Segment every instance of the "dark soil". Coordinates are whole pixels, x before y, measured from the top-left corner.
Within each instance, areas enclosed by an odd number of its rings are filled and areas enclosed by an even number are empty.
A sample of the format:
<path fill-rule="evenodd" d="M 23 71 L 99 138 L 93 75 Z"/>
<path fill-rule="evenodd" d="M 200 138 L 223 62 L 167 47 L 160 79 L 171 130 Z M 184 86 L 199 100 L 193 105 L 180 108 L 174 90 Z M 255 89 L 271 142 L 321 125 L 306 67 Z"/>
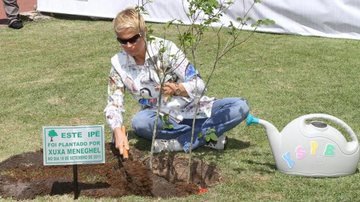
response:
<path fill-rule="evenodd" d="M 84 196 L 97 198 L 100 197 L 119 197 L 128 195 L 132 195 L 167 198 L 172 197 L 183 197 L 188 195 L 201 193 L 205 188 L 220 183 L 220 176 L 218 171 L 214 165 L 209 165 L 200 160 L 193 160 L 192 167 L 192 183 L 186 183 L 188 175 L 188 159 L 183 157 L 179 157 L 174 153 L 159 154 L 154 156 L 153 163 L 153 171 L 148 170 L 149 159 L 144 152 L 133 148 L 130 151 L 130 159 L 123 161 L 118 158 L 119 154 L 109 142 L 106 146 L 106 164 L 82 165 L 77 165 L 78 175 L 78 193 L 74 192 L 73 170 L 74 166 L 70 165 L 66 166 L 43 166 L 43 155 L 42 151 L 25 153 L 11 157 L 0 163 L 0 195 L 4 198 L 11 198 L 19 200 L 26 199 L 33 199 L 38 196 L 74 194 L 74 198 Z"/>

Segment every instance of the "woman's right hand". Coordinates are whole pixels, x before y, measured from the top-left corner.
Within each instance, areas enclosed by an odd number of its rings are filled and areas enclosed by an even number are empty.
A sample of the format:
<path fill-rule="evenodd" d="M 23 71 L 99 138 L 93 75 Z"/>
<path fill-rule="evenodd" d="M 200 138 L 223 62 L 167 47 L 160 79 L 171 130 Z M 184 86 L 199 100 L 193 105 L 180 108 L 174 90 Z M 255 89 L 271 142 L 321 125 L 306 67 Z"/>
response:
<path fill-rule="evenodd" d="M 125 126 L 115 128 L 113 132 L 114 132 L 115 143 L 115 147 L 120 150 L 119 151 L 120 155 L 122 155 L 124 159 L 127 159 L 128 157 L 129 145 L 128 140 L 125 129 Z"/>

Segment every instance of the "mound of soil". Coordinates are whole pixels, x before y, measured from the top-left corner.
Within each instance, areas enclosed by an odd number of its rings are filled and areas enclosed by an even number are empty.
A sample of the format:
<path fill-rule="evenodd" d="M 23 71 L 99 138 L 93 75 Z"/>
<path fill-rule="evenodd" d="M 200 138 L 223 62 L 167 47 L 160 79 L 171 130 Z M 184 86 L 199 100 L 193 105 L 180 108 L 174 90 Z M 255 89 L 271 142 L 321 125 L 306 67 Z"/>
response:
<path fill-rule="evenodd" d="M 0 195 L 4 198 L 10 197 L 17 200 L 28 199 L 33 199 L 38 196 L 49 195 L 53 195 L 74 194 L 75 199 L 79 196 L 87 196 L 96 198 L 101 197 L 119 197 L 127 195 L 134 195 L 165 198 L 174 197 L 183 197 L 188 195 L 201 193 L 204 188 L 220 183 L 220 175 L 215 165 L 209 165 L 202 161 L 195 159 L 192 164 L 192 183 L 186 183 L 188 175 L 188 159 L 183 157 L 179 157 L 174 153 L 164 153 L 153 156 L 153 170 L 148 169 L 149 159 L 144 152 L 133 148 L 130 151 L 130 158 L 123 162 L 119 157 L 118 151 L 114 149 L 113 144 L 106 143 L 106 164 L 84 165 L 77 165 L 78 175 L 78 192 L 74 192 L 75 188 L 73 178 L 74 166 L 70 165 L 66 166 L 43 166 L 43 155 L 42 151 L 24 153 L 19 155 L 13 156 L 6 160 L 0 163 Z"/>

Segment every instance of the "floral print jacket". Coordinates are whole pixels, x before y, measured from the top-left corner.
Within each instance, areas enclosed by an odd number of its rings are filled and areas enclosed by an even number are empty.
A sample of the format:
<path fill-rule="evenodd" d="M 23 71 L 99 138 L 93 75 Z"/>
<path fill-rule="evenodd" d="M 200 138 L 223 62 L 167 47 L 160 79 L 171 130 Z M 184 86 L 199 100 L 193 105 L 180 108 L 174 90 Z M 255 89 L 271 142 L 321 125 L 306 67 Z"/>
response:
<path fill-rule="evenodd" d="M 106 120 L 112 130 L 121 126 L 123 122 L 124 102 L 124 92 L 126 88 L 129 91 L 135 100 L 141 105 L 142 109 L 157 109 L 158 105 L 159 87 L 163 78 L 167 82 L 172 82 L 181 83 L 187 91 L 189 97 L 173 96 L 166 99 L 162 95 L 161 108 L 161 115 L 166 114 L 178 121 L 185 119 L 190 119 L 194 118 L 195 108 L 195 100 L 199 98 L 201 94 L 205 89 L 205 85 L 198 72 L 195 68 L 187 59 L 182 51 L 171 41 L 155 37 L 151 40 L 147 42 L 147 51 L 144 65 L 137 65 L 133 57 L 129 55 L 124 51 L 121 51 L 111 58 L 111 62 L 112 66 L 110 71 L 108 89 L 108 102 L 105 111 Z M 211 114 L 211 110 L 214 99 L 203 96 L 200 99 L 200 103 L 196 118 L 208 118 Z"/>

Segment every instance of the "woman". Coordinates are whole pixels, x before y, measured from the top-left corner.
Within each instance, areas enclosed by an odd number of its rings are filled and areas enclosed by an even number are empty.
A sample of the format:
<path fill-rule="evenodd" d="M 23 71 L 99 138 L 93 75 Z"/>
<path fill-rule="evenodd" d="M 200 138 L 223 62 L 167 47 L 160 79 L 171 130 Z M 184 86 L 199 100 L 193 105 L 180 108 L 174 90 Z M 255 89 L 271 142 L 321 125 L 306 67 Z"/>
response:
<path fill-rule="evenodd" d="M 181 50 L 179 50 L 173 42 L 155 37 L 149 37 L 150 41 L 146 39 L 146 28 L 144 18 L 134 9 L 125 9 L 118 14 L 114 20 L 114 28 L 117 39 L 123 49 L 111 59 L 112 68 L 111 69 L 108 90 L 109 96 L 107 105 L 105 109 L 106 119 L 113 132 L 116 146 L 122 155 L 125 149 L 129 149 L 127 137 L 121 129 L 123 123 L 124 103 L 124 90 L 127 89 L 142 108 L 133 118 L 132 125 L 136 135 L 151 140 L 157 112 L 159 93 L 162 93 L 161 107 L 154 147 L 154 152 L 169 151 L 189 151 L 191 145 L 193 149 L 205 145 L 218 149 L 223 149 L 226 142 L 226 137 L 223 133 L 234 127 L 247 117 L 249 109 L 246 100 L 239 98 L 227 98 L 218 100 L 204 96 L 201 97 L 199 106 L 196 116 L 195 131 L 192 145 L 191 142 L 192 126 L 195 110 L 195 101 L 205 89 L 204 83 L 194 66 L 189 62 Z M 219 138 L 212 144 L 205 140 L 205 136 L 214 134 Z M 160 86 L 162 79 L 166 80 L 161 91 Z"/>

